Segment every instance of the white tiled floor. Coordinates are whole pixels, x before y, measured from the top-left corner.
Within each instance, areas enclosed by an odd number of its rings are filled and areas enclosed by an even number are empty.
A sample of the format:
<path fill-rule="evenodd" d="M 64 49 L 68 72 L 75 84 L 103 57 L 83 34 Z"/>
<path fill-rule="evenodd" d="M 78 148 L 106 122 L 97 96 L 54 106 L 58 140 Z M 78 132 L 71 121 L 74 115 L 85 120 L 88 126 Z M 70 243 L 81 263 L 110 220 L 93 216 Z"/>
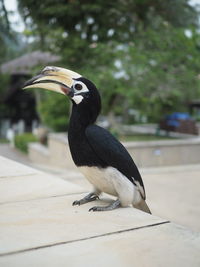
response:
<path fill-rule="evenodd" d="M 200 267 L 200 261 L 199 255 L 200 249 L 200 235 L 184 228 L 168 222 L 164 219 L 147 214 L 132 208 L 122 208 L 108 212 L 88 212 L 88 209 L 94 205 L 102 205 L 111 200 L 106 199 L 86 204 L 82 206 L 72 206 L 73 201 L 82 197 L 85 189 L 66 181 L 0 157 L 0 253 L 0 267 L 46 266 L 50 267 L 57 266 L 129 266 L 150 267 L 185 266 Z"/>

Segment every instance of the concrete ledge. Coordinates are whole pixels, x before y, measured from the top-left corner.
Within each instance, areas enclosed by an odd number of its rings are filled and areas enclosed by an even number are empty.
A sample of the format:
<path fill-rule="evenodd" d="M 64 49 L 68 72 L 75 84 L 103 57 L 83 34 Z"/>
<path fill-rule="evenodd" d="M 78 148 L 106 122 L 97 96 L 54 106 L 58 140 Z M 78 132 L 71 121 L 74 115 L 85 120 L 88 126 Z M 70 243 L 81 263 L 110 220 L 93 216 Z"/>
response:
<path fill-rule="evenodd" d="M 91 206 L 98 205 L 105 205 L 110 201 L 96 201 L 96 203 L 89 203 L 80 207 L 76 207 L 72 206 L 72 202 L 83 197 L 83 195 L 68 195 L 68 196 L 48 198 L 9 204 L 0 205 L 0 213 L 5 215 L 1 220 L 1 239 L 2 245 L 0 249 L 0 255 L 16 253 L 25 250 L 30 250 L 40 247 L 45 247 L 50 244 L 54 244 L 66 242 L 67 243 L 76 240 L 99 236 L 112 232 L 123 231 L 127 229 L 131 229 L 166 222 L 166 220 L 153 216 L 132 208 L 123 208 L 109 212 L 102 212 L 96 213 L 88 211 Z"/>
<path fill-rule="evenodd" d="M 80 187 L 33 169 L 0 157 L 0 171 L 3 165 L 4 175 L 0 177 L 3 182 L 0 194 L 2 202 L 0 206 L 0 266 L 4 267 L 27 266 L 33 267 L 76 266 L 116 266 L 122 267 L 126 266 L 163 267 L 173 266 L 174 267 L 185 266 L 200 267 L 199 253 L 200 249 L 200 235 L 178 225 L 171 223 L 165 219 L 150 215 L 130 207 L 122 208 L 108 212 L 87 212 L 92 205 L 101 205 L 112 201 L 106 198 L 80 206 L 71 206 L 71 202 L 84 196 L 80 192 Z M 13 177 L 15 170 L 18 175 Z"/>
<path fill-rule="evenodd" d="M 0 156 L 0 178 L 5 178 L 16 177 L 26 175 L 31 175 L 40 173 L 39 171 L 33 168 L 31 168 L 22 164 L 20 164 L 14 161 L 8 159 L 4 157 Z"/>
<path fill-rule="evenodd" d="M 39 143 L 30 143 L 28 147 L 28 151 L 30 160 L 35 163 L 45 164 L 48 165 L 49 163 L 50 153 L 48 148 L 43 145 Z"/>
<path fill-rule="evenodd" d="M 159 146 L 157 147 L 164 146 L 175 146 L 196 145 L 200 145 L 200 138 L 198 137 L 194 138 L 186 139 L 166 140 L 148 141 L 132 142 L 127 142 L 123 143 L 126 147 L 126 148 L 141 147 L 154 147 Z"/>
<path fill-rule="evenodd" d="M 178 165 L 193 164 L 200 164 L 200 138 L 197 137 L 195 138 L 176 140 L 160 140 L 156 141 L 134 142 L 127 142 L 123 143 L 133 158 L 136 163 L 138 167 L 154 167 Z M 30 146 L 29 156 L 32 161 L 36 163 L 42 163 L 68 169 L 74 169 L 75 166 L 72 160 L 71 155 L 68 144 L 67 135 L 60 133 L 49 134 L 48 153 L 44 153 L 40 146 Z"/>
<path fill-rule="evenodd" d="M 74 163 L 71 157 L 71 154 L 69 149 L 68 142 L 66 134 L 65 135 L 60 133 L 56 134 L 49 134 L 48 143 L 48 147 L 38 143 L 30 143 L 28 149 L 29 153 L 28 154 L 30 159 L 33 163 L 47 165 L 55 167 L 58 167 L 70 169 L 74 169 L 75 167 Z"/>
<path fill-rule="evenodd" d="M 168 166 L 178 165 L 193 164 L 200 164 L 200 138 L 193 138 L 195 139 L 173 140 L 169 140 L 141 142 L 130 142 L 124 143 L 125 147 L 126 147 L 138 166 L 141 167 L 152 167 L 157 166 L 155 167 Z"/>
<path fill-rule="evenodd" d="M 53 139 L 59 142 L 63 143 L 68 144 L 68 140 L 67 135 L 66 133 L 50 133 L 49 135 L 49 139 Z"/>
<path fill-rule="evenodd" d="M 104 266 L 127 267 L 137 266 L 148 267 L 167 267 L 171 266 L 176 267 L 186 267 L 190 266 L 195 267 L 200 267 L 199 249 L 200 237 L 189 231 L 177 225 L 171 224 L 162 224 L 136 229 L 132 229 L 118 233 L 111 233 L 107 235 L 94 237 L 61 244 L 50 245 L 50 246 L 2 257 L 0 259 L 1 266 L 24 267 L 28 266 L 33 267 L 42 267 L 46 266 L 51 267 L 60 266 L 58 267 L 74 266 L 78 267 L 87 266 L 95 266 L 100 267 Z"/>
<path fill-rule="evenodd" d="M 48 147 L 45 146 L 39 143 L 35 142 L 36 143 L 29 143 L 29 149 L 41 150 L 40 151 L 40 153 L 45 157 L 49 157 L 49 151 Z"/>
<path fill-rule="evenodd" d="M 41 172 L 36 174 L 14 177 L 10 178 L 0 179 L 0 204 L 12 203 L 36 199 L 72 194 L 80 192 L 80 193 L 85 191 L 84 189 L 72 183 L 64 181 L 64 180 L 54 176 L 47 174 Z"/>

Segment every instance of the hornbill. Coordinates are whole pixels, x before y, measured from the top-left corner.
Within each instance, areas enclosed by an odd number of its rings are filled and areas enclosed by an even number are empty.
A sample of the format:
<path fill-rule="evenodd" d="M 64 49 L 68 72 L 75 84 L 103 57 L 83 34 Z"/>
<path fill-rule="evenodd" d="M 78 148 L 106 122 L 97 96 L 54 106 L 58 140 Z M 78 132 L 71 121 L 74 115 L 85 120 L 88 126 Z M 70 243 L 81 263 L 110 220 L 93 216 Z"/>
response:
<path fill-rule="evenodd" d="M 102 191 L 118 198 L 114 202 L 107 206 L 97 206 L 93 207 L 88 211 L 102 211 L 111 210 L 121 206 L 129 206 L 131 203 L 134 207 L 149 213 L 151 213 L 145 201 L 145 191 L 143 181 L 136 165 L 124 146 L 113 136 L 106 130 L 96 125 L 95 122 L 101 110 L 101 99 L 98 91 L 95 85 L 89 80 L 83 77 L 79 74 L 70 70 L 58 67 L 48 66 L 41 71 L 41 73 L 25 83 L 24 89 L 29 88 L 43 88 L 58 92 L 68 96 L 72 101 L 72 111 L 69 124 L 68 135 L 69 146 L 74 163 L 93 186 L 94 190 L 82 199 L 74 201 L 72 205 L 80 205 L 97 199 Z"/>

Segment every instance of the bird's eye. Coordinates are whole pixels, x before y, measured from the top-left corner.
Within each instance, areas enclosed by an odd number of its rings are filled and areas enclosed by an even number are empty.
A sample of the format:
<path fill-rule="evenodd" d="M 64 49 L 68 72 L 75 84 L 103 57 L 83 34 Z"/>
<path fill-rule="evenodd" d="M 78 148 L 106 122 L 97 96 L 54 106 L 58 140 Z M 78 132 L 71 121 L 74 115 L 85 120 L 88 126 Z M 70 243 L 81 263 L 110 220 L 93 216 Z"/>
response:
<path fill-rule="evenodd" d="M 75 89 L 79 91 L 82 90 L 83 86 L 79 83 L 76 83 L 74 86 Z"/>

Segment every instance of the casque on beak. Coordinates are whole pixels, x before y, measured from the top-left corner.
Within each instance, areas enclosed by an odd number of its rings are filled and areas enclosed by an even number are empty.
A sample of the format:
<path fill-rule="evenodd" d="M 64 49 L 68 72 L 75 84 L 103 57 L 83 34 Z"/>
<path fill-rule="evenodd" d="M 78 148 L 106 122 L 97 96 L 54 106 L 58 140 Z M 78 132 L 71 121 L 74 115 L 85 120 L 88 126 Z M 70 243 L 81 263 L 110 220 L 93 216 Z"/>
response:
<path fill-rule="evenodd" d="M 23 89 L 34 88 L 41 88 L 46 89 L 66 95 L 71 96 L 73 96 L 73 90 L 72 86 L 73 84 L 73 80 L 81 77 L 81 75 L 77 73 L 67 69 L 58 67 L 51 66 L 47 66 L 42 70 L 40 74 L 34 77 L 25 83 Z"/>

